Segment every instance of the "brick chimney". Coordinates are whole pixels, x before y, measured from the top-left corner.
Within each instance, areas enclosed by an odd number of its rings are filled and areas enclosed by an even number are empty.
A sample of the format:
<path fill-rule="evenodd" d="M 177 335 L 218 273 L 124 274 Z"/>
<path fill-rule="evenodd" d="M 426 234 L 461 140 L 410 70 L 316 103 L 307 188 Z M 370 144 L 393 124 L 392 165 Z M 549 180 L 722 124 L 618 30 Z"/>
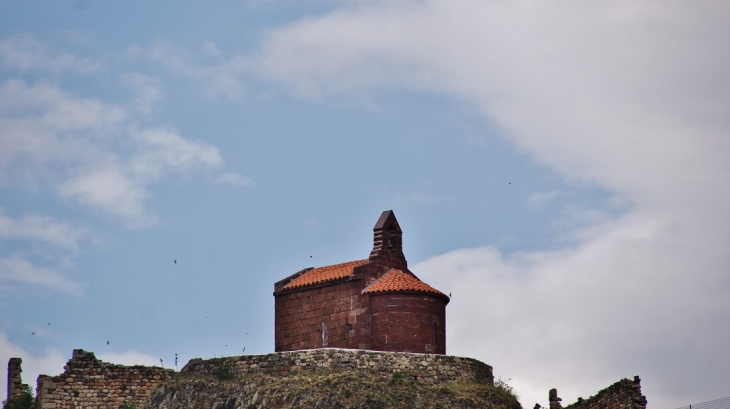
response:
<path fill-rule="evenodd" d="M 370 261 L 376 262 L 378 266 L 399 269 L 405 271 L 407 270 L 407 262 L 402 250 L 402 231 L 392 210 L 388 210 L 383 212 L 374 227 L 374 245 L 369 257 Z"/>

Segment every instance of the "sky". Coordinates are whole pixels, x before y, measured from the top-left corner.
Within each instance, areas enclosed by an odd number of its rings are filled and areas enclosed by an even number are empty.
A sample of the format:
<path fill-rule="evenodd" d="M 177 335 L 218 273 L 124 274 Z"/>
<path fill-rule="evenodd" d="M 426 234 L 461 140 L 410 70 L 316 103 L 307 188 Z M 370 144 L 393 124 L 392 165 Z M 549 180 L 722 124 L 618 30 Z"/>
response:
<path fill-rule="evenodd" d="M 382 211 L 392 209 L 398 217 L 410 270 L 431 285 L 454 296 L 447 308 L 447 352 L 492 364 L 495 375 L 514 387 L 524 408 L 547 403 L 548 390 L 556 387 L 565 405 L 622 379 L 639 375 L 650 409 L 674 408 L 730 395 L 730 252 L 730 47 L 730 3 L 719 1 L 406 1 L 254 0 L 205 3 L 158 1 L 33 0 L 0 2 L 0 361 L 22 356 L 24 382 L 34 385 L 37 374 L 59 375 L 75 347 L 91 351 L 105 361 L 181 368 L 191 358 L 273 353 L 273 283 L 301 269 L 366 258 L 372 246 L 372 228 Z M 1 370 L 0 396 L 6 396 L 6 371 Z"/>

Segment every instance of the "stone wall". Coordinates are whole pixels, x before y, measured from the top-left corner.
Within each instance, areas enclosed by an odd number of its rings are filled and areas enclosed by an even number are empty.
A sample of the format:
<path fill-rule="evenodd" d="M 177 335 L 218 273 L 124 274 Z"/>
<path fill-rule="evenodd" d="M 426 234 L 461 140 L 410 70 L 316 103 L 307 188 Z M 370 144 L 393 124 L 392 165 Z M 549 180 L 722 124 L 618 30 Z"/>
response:
<path fill-rule="evenodd" d="M 576 403 L 566 406 L 565 409 L 645 409 L 647 404 L 647 398 L 641 393 L 640 378 L 636 375 L 633 380 L 623 379 L 600 391 L 595 395 L 587 399 L 579 398 Z M 549 409 L 561 409 L 560 398 L 558 397 L 556 388 L 549 391 Z M 540 405 L 536 404 L 534 409 L 542 409 Z"/>
<path fill-rule="evenodd" d="M 21 374 L 22 370 L 21 366 L 22 362 L 22 358 L 10 358 L 8 365 L 7 390 L 7 400 L 9 401 L 14 398 L 21 395 L 27 389 L 28 385 L 22 383 L 22 379 Z"/>
<path fill-rule="evenodd" d="M 641 393 L 640 378 L 636 375 L 633 380 L 623 379 L 600 391 L 595 395 L 585 400 L 581 398 L 577 402 L 566 407 L 565 409 L 645 409 L 647 404 L 647 398 Z"/>
<path fill-rule="evenodd" d="M 76 349 L 61 375 L 52 377 L 45 375 L 40 375 L 38 379 L 36 405 L 37 409 L 59 408 L 76 409 L 119 409 L 130 403 L 136 407 L 142 407 L 153 390 L 162 382 L 173 378 L 175 371 L 158 367 L 116 365 L 98 360 L 93 353 Z"/>
<path fill-rule="evenodd" d="M 199 358 L 190 360 L 180 373 L 184 376 L 210 376 L 226 379 L 241 377 L 254 373 L 274 376 L 287 374 L 292 372 L 307 373 L 346 371 L 359 371 L 391 377 L 398 372 L 415 377 L 419 382 L 432 383 L 467 381 L 471 382 L 493 384 L 492 367 L 475 359 L 433 354 L 419 354 L 326 348 L 320 349 L 275 353 L 266 355 L 241 356 L 203 360 Z"/>

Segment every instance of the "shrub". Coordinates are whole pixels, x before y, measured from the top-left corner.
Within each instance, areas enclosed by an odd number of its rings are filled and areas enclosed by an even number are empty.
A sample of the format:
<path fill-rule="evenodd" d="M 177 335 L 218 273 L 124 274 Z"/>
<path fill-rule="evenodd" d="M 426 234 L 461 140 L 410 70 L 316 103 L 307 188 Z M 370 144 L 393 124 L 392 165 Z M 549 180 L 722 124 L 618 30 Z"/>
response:
<path fill-rule="evenodd" d="M 33 408 L 34 400 L 31 387 L 27 387 L 27 389 L 18 396 L 14 398 L 9 400 L 3 401 L 3 409 L 29 409 Z"/>
<path fill-rule="evenodd" d="M 136 407 L 131 399 L 127 399 L 129 400 L 125 401 L 122 407 L 122 409 L 136 409 Z"/>

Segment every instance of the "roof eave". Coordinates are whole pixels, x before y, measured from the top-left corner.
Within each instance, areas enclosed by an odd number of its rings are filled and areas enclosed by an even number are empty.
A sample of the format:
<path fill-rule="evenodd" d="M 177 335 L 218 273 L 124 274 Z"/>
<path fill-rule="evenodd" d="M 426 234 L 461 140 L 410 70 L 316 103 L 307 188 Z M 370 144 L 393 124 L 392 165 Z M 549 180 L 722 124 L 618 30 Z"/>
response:
<path fill-rule="evenodd" d="M 343 277 L 300 286 L 278 290 L 274 291 L 273 295 L 276 296 L 310 290 L 314 289 L 342 283 L 350 281 L 358 281 L 362 279 L 349 274 L 348 276 Z"/>
<path fill-rule="evenodd" d="M 362 293 L 371 296 L 375 295 L 398 294 L 412 294 L 433 296 L 433 297 L 442 299 L 447 305 L 450 301 L 450 299 L 447 295 L 440 292 L 436 293 L 434 292 L 415 290 L 389 290 L 385 291 L 375 291 L 367 292 L 363 291 Z"/>

